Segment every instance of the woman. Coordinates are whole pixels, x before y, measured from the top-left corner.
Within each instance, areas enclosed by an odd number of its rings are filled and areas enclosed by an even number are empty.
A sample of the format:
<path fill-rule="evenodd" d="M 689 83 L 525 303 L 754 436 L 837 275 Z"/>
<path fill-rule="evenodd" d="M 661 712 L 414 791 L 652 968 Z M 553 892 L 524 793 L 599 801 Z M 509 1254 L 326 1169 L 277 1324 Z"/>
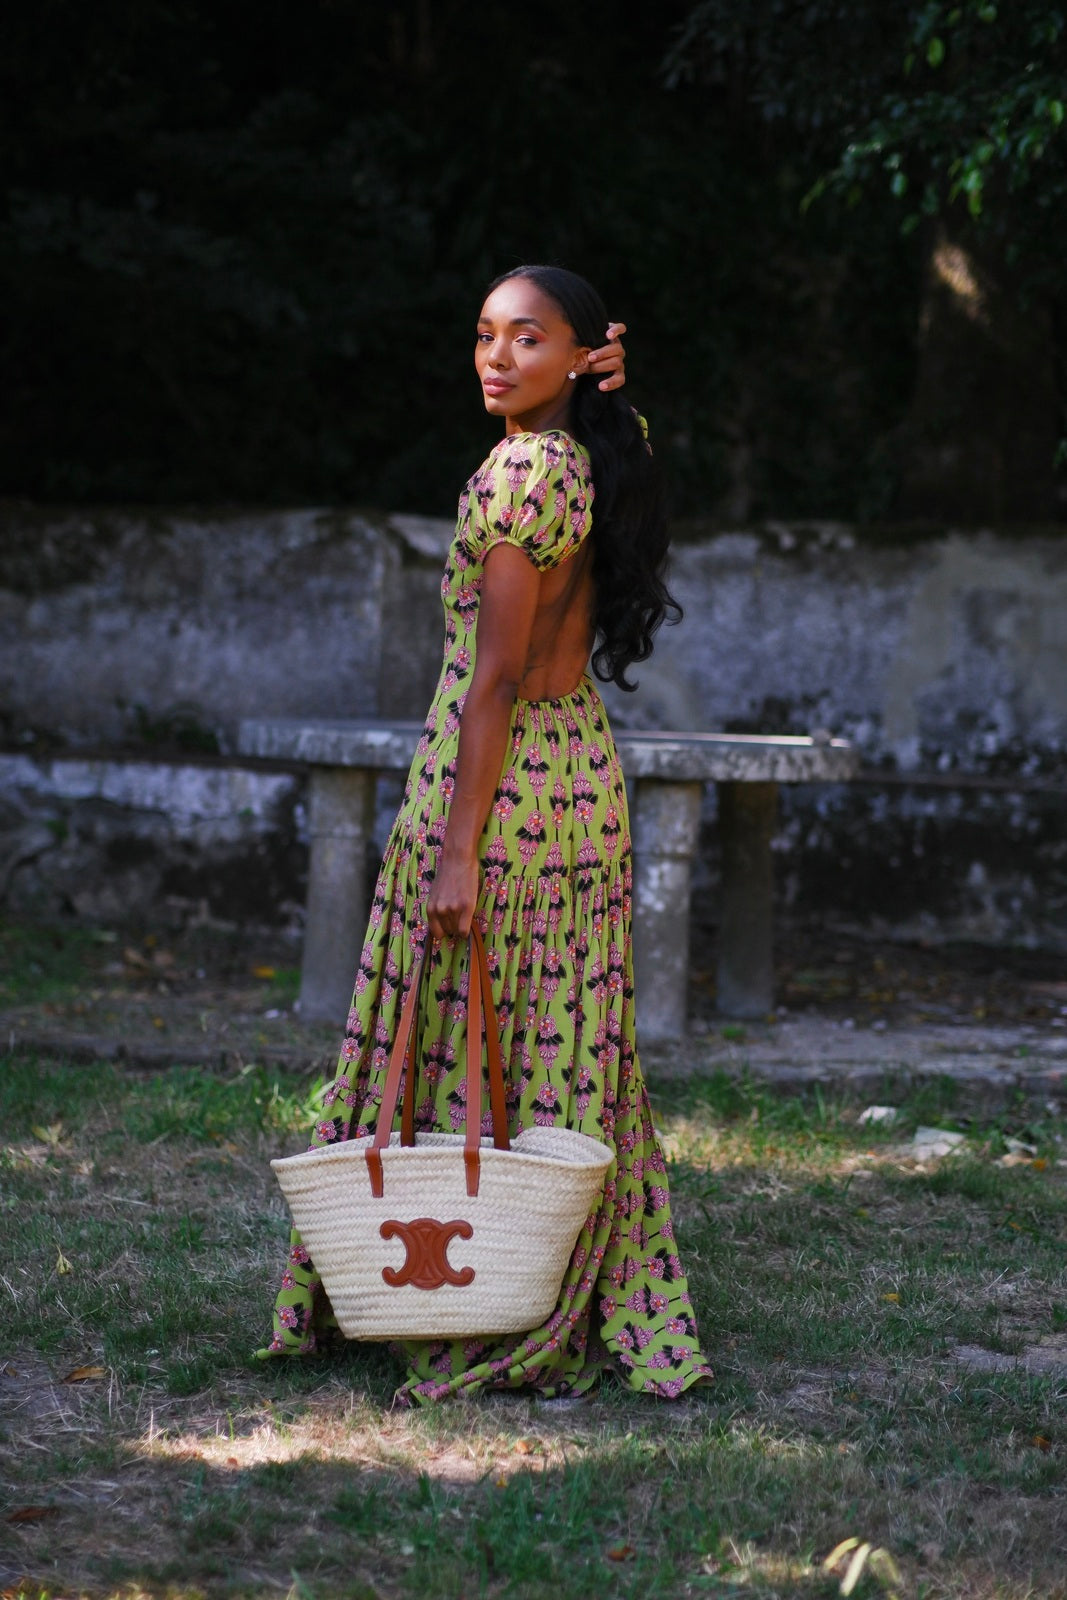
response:
<path fill-rule="evenodd" d="M 614 1144 L 618 1160 L 593 1223 L 580 1234 L 552 1318 L 526 1335 L 403 1344 L 410 1370 L 401 1397 L 431 1401 L 469 1388 L 533 1386 L 546 1396 L 584 1393 L 610 1365 L 634 1388 L 672 1398 L 711 1373 L 699 1350 L 688 1291 L 675 1245 L 665 1171 L 636 1054 L 630 933 L 631 858 L 624 784 L 602 703 L 585 668 L 628 689 L 627 668 L 651 652 L 653 632 L 674 605 L 661 579 L 668 537 L 641 419 L 611 390 L 621 378 L 597 381 L 605 308 L 586 281 L 560 268 L 525 266 L 494 282 L 478 319 L 475 362 L 488 412 L 505 420 L 505 435 L 464 490 L 443 583 L 446 629 L 443 669 L 379 875 L 339 1067 L 312 1145 L 372 1134 L 389 1050 L 405 991 L 427 937 L 435 942 L 421 1037 L 419 1129 L 462 1128 L 465 936 L 476 916 L 485 935 L 508 1083 L 510 1128 L 560 1123 Z M 309 1254 L 294 1234 L 267 1355 L 312 1351 L 331 1321 Z"/>

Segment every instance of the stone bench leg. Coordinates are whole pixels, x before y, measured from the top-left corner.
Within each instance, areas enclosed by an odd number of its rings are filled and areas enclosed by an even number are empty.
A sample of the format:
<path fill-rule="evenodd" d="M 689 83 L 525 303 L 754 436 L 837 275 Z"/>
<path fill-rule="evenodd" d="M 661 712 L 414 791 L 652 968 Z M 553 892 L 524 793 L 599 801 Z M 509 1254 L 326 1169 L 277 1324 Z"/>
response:
<path fill-rule="evenodd" d="M 725 1015 L 741 1018 L 763 1018 L 773 1007 L 773 863 L 771 845 L 777 818 L 777 787 L 775 783 L 727 782 L 718 784 L 719 824 L 722 864 L 721 909 L 717 993 L 718 1010 Z"/>
<path fill-rule="evenodd" d="M 321 768 L 313 770 L 310 781 L 310 863 L 300 991 L 300 1018 L 311 1021 L 334 1021 L 343 1032 L 366 928 L 367 910 L 366 855 L 374 818 L 375 776 L 370 770 Z"/>
<path fill-rule="evenodd" d="M 643 1039 L 678 1039 L 685 1033 L 689 963 L 689 911 L 691 864 L 697 845 L 703 787 L 699 782 L 677 783 L 649 779 L 637 781 L 633 810 L 634 878 L 633 901 L 633 930 L 638 1030 Z"/>

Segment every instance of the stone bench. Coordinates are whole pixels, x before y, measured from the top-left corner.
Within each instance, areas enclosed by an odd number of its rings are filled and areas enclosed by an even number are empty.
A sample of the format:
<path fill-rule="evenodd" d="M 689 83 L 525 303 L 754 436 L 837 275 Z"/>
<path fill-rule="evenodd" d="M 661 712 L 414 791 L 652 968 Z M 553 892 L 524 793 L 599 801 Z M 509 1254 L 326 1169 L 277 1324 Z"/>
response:
<path fill-rule="evenodd" d="M 859 758 L 847 743 L 826 737 L 620 732 L 615 739 L 628 785 L 634 852 L 633 916 L 640 1031 L 644 1038 L 675 1038 L 684 1034 L 689 957 L 689 905 L 691 866 L 696 851 L 704 783 L 717 783 L 722 861 L 718 1006 L 726 1016 L 760 1017 L 773 1008 L 772 846 L 779 783 L 845 782 L 856 773 Z M 237 747 L 242 755 L 305 763 L 310 769 L 310 866 L 300 1001 L 305 1018 L 343 1020 L 348 1008 L 370 901 L 365 862 L 374 819 L 376 773 L 407 772 L 422 730 L 419 722 L 254 719 L 241 722 Z"/>

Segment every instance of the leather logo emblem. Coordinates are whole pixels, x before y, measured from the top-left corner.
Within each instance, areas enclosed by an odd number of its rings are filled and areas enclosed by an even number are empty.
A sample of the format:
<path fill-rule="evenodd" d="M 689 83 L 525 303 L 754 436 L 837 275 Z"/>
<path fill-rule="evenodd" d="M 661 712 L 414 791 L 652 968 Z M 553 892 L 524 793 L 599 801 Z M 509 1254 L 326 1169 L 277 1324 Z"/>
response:
<path fill-rule="evenodd" d="M 470 1239 L 474 1230 L 465 1219 L 443 1223 L 431 1218 L 418 1218 L 406 1223 L 389 1219 L 380 1225 L 382 1239 L 401 1238 L 408 1254 L 401 1268 L 385 1267 L 382 1272 L 383 1281 L 394 1287 L 409 1285 L 419 1289 L 434 1290 L 446 1285 L 465 1286 L 473 1281 L 476 1272 L 469 1266 L 454 1270 L 447 1258 L 447 1249 L 454 1237 Z"/>

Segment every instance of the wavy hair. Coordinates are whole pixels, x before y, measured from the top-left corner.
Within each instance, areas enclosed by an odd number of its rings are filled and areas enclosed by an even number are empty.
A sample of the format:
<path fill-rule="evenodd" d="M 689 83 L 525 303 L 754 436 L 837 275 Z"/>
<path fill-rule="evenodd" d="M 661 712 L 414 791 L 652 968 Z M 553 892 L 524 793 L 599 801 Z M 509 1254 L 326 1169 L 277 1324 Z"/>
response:
<path fill-rule="evenodd" d="M 670 538 L 661 483 L 636 412 L 617 391 L 601 392 L 596 376 L 584 373 L 575 380 L 572 412 L 574 437 L 589 451 L 595 495 L 592 531 L 595 641 L 591 664 L 596 677 L 629 692 L 638 686 L 626 677 L 630 664 L 647 659 L 652 653 L 654 635 L 664 621 L 678 622 L 683 612 L 666 587 L 665 576 Z M 510 279 L 527 279 L 557 304 L 581 346 L 600 347 L 608 321 L 607 311 L 598 293 L 584 278 L 562 267 L 524 264 L 494 279 L 488 293 Z"/>

